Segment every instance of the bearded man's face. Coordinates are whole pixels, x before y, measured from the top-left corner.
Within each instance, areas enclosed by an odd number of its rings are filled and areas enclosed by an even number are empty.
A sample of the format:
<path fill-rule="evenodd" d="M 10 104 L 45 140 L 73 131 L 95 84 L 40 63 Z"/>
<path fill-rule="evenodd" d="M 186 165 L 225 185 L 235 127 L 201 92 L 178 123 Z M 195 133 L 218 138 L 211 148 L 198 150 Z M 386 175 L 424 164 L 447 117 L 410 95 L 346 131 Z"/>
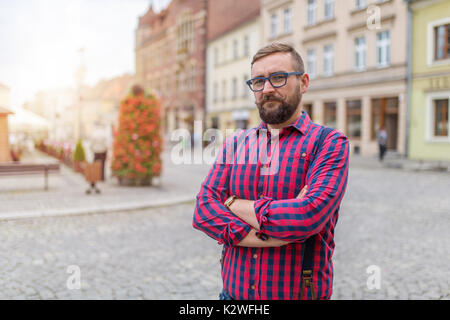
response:
<path fill-rule="evenodd" d="M 288 77 L 285 85 L 275 89 L 267 79 L 262 90 L 254 93 L 255 97 L 255 103 L 258 108 L 260 117 L 265 123 L 274 125 L 283 123 L 290 119 L 295 112 L 301 107 L 300 104 L 302 97 L 302 90 L 300 77 L 293 75 Z M 274 73 L 281 72 L 290 72 L 297 71 L 293 69 L 292 58 L 290 53 L 279 52 L 264 57 L 258 60 L 253 64 L 252 71 L 252 78 L 259 77 L 267 77 Z"/>

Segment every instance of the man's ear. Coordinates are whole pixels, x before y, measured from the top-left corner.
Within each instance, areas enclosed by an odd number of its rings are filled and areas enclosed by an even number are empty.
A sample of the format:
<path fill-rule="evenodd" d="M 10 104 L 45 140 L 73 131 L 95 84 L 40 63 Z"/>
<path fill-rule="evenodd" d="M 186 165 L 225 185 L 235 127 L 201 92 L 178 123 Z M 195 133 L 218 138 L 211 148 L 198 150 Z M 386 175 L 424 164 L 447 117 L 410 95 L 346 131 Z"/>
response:
<path fill-rule="evenodd" d="M 309 86 L 310 81 L 309 79 L 309 75 L 306 73 L 305 73 L 301 76 L 300 80 L 301 92 L 302 94 L 306 93 Z"/>

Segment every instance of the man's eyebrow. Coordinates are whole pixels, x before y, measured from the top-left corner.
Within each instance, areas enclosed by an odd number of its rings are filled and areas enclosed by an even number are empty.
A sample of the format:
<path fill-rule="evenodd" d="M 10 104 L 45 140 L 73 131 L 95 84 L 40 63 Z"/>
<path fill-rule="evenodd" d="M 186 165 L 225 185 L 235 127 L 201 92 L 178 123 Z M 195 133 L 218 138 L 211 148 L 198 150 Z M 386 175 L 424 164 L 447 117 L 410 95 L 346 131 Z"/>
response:
<path fill-rule="evenodd" d="M 281 71 L 281 70 L 279 71 L 275 71 L 270 73 L 269 76 L 274 74 L 281 73 L 288 73 L 285 71 Z M 260 75 L 257 75 L 253 78 L 262 77 L 266 77 L 262 74 L 258 74 Z"/>

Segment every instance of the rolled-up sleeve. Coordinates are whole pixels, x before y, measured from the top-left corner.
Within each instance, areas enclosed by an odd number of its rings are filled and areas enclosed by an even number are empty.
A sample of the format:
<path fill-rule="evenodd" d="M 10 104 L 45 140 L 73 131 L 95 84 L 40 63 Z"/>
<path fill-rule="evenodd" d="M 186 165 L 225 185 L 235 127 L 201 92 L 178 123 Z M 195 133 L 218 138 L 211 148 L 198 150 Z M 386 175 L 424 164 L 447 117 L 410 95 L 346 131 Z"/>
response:
<path fill-rule="evenodd" d="M 201 185 L 200 190 L 196 197 L 196 203 L 193 220 L 193 227 L 203 232 L 220 243 L 229 246 L 235 246 L 251 231 L 251 226 L 233 214 L 228 208 L 223 205 L 224 201 L 230 196 L 228 191 L 230 170 L 231 162 L 229 156 L 233 154 L 230 150 L 233 146 L 231 137 L 223 146 L 206 178 Z"/>
<path fill-rule="evenodd" d="M 308 191 L 305 197 L 300 199 L 292 199 L 274 200 L 265 197 L 255 201 L 254 208 L 261 232 L 269 236 L 287 241 L 304 241 L 309 237 L 321 231 L 325 225 L 337 211 L 344 195 L 348 180 L 349 150 L 348 139 L 336 130 L 325 139 L 325 141 L 317 156 L 311 164 L 306 179 Z"/>

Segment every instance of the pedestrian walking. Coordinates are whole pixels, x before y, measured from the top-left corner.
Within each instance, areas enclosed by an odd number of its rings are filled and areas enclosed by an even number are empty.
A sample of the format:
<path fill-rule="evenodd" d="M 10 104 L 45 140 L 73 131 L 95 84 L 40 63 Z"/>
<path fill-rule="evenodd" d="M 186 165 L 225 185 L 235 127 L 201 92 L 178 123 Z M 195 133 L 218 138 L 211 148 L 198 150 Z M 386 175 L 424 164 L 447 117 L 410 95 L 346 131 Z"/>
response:
<path fill-rule="evenodd" d="M 105 179 L 105 165 L 107 157 L 107 151 L 110 137 L 108 135 L 107 130 L 103 130 L 105 129 L 99 125 L 95 127 L 90 140 L 91 144 L 91 149 L 94 155 L 94 161 L 101 161 L 101 180 L 104 181 Z"/>
<path fill-rule="evenodd" d="M 381 126 L 378 135 L 379 153 L 379 160 L 382 161 L 383 161 L 387 148 L 387 133 L 384 127 L 385 126 Z"/>
<path fill-rule="evenodd" d="M 292 46 L 279 43 L 273 43 L 257 51 L 251 64 L 251 79 L 246 82 L 253 92 L 261 121 L 258 127 L 239 132 L 224 142 L 222 149 L 204 181 L 197 195 L 192 227 L 200 230 L 223 245 L 221 264 L 223 288 L 219 299 L 329 299 L 332 293 L 333 273 L 332 259 L 334 248 L 334 229 L 337 222 L 340 204 L 347 186 L 349 148 L 348 139 L 338 131 L 313 123 L 302 107 L 302 95 L 306 93 L 309 85 L 309 76 L 305 71 L 302 59 Z M 260 157 L 260 150 L 270 150 L 264 154 Z M 258 155 L 257 161 L 252 161 L 254 153 Z"/>

